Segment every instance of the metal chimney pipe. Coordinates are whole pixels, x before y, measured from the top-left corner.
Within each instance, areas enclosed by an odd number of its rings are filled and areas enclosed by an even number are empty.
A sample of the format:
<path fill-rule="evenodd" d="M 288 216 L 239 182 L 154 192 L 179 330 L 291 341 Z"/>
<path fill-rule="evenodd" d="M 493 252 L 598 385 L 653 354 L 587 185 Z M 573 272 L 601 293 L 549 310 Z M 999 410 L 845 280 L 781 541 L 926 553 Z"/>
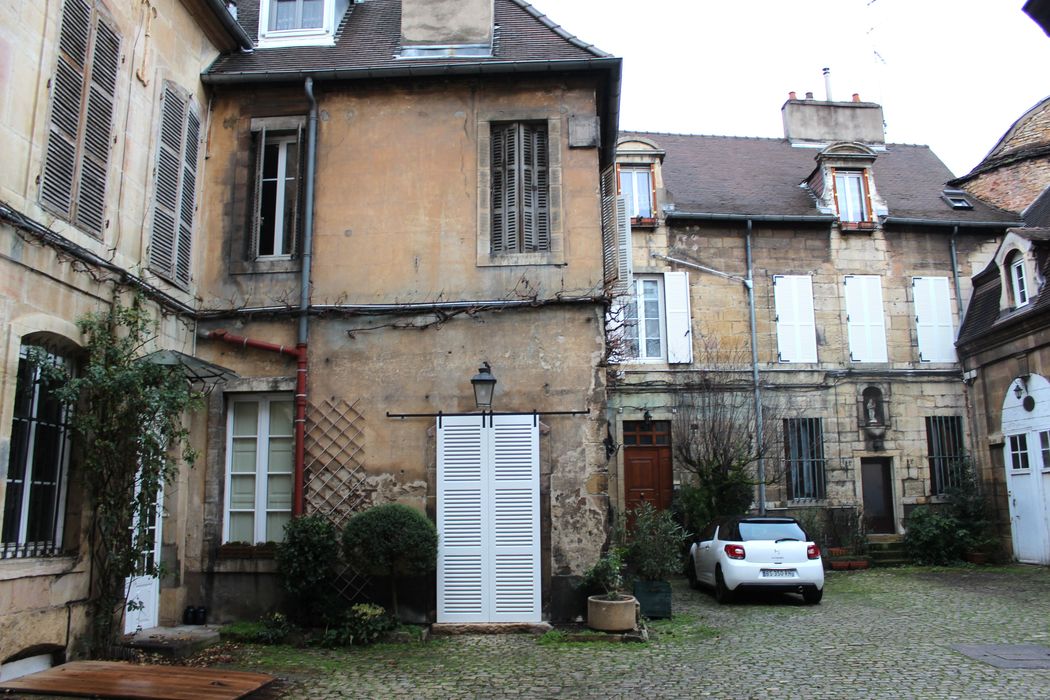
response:
<path fill-rule="evenodd" d="M 825 82 L 826 94 L 826 100 L 830 102 L 833 101 L 831 86 L 830 69 L 829 67 L 823 67 L 823 74 Z"/>

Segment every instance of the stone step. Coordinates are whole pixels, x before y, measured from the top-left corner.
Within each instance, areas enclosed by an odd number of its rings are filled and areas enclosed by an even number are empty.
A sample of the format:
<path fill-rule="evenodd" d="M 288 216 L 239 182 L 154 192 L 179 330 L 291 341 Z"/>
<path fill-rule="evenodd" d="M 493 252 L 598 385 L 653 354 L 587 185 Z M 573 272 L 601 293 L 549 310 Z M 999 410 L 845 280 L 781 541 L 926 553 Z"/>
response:
<path fill-rule="evenodd" d="M 141 630 L 125 637 L 121 645 L 125 649 L 157 654 L 166 657 L 180 659 L 193 655 L 207 647 L 220 642 L 218 625 L 180 625 L 173 627 L 160 627 Z"/>

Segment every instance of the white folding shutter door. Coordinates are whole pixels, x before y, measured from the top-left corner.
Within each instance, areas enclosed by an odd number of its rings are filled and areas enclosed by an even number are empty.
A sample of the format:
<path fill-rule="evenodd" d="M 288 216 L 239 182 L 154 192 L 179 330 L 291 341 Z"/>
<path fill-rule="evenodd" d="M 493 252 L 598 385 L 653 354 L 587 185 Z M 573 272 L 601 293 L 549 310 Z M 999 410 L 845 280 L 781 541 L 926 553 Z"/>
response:
<path fill-rule="evenodd" d="M 881 290 L 881 277 L 873 275 L 848 275 L 845 279 L 847 322 L 850 358 L 855 362 L 887 362 L 886 339 Z"/>
<path fill-rule="evenodd" d="M 913 277 L 913 293 L 917 334 L 920 357 L 921 362 L 956 362 L 954 343 L 955 335 L 951 312 L 949 281 L 947 277 Z"/>
<path fill-rule="evenodd" d="M 779 361 L 784 362 L 817 362 L 817 354 L 811 277 L 807 275 L 775 275 L 774 280 L 774 295 L 777 330 Z"/>
<path fill-rule="evenodd" d="M 664 285 L 667 339 L 668 363 L 677 364 L 692 362 L 692 343 L 688 272 L 666 272 L 664 276 Z"/>
<path fill-rule="evenodd" d="M 540 589 L 540 558 L 538 446 L 538 428 L 535 415 L 496 416 L 491 417 L 492 427 L 485 431 L 490 438 L 491 456 L 490 482 L 491 520 L 487 528 L 491 533 L 491 576 L 492 606 L 488 617 L 491 622 L 539 622 L 541 618 Z"/>
<path fill-rule="evenodd" d="M 487 524 L 489 517 L 485 469 L 485 447 L 481 416 L 451 416 L 442 418 L 438 427 L 437 522 L 439 537 L 437 622 L 486 622 L 490 593 L 485 578 L 490 533 Z"/>

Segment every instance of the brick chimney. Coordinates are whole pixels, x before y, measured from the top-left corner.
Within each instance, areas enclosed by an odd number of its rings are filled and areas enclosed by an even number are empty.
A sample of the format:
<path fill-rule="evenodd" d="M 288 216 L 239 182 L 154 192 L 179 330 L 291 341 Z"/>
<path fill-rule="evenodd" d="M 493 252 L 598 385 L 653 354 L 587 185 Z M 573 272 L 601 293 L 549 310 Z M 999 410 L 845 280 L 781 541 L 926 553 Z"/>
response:
<path fill-rule="evenodd" d="M 881 145 L 885 143 L 883 109 L 879 104 L 859 101 L 859 96 L 854 96 L 853 101 L 846 102 L 788 99 L 782 107 L 782 114 L 785 137 L 793 143 L 827 144 L 837 142 L 857 142 L 870 145 Z"/>
<path fill-rule="evenodd" d="M 402 0 L 401 36 L 403 56 L 457 55 L 491 54 L 494 19 L 493 0 Z"/>

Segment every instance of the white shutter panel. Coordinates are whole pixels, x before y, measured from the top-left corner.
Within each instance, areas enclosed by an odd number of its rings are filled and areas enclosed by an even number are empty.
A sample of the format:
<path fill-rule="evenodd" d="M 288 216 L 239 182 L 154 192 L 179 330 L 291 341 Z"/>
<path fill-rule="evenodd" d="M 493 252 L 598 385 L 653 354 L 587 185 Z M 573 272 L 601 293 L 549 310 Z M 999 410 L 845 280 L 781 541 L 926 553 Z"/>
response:
<path fill-rule="evenodd" d="M 181 164 L 185 104 L 174 90 L 165 89 L 162 95 L 161 119 L 155 179 L 153 214 L 150 253 L 150 266 L 153 272 L 173 281 L 176 256 L 176 243 L 179 226 L 179 179 Z"/>
<path fill-rule="evenodd" d="M 502 416 L 492 416 L 491 441 L 492 458 L 491 477 L 491 573 L 492 606 L 489 622 L 537 622 L 541 621 L 540 581 L 539 476 L 537 417 L 528 415 Z"/>
<path fill-rule="evenodd" d="M 956 362 L 956 355 L 954 345 L 955 332 L 951 312 L 949 281 L 947 277 L 913 277 L 913 293 L 920 362 Z"/>
<path fill-rule="evenodd" d="M 688 272 L 666 272 L 664 277 L 668 364 L 692 363 L 692 342 Z"/>
<path fill-rule="evenodd" d="M 633 266 L 631 245 L 632 241 L 632 233 L 629 214 L 625 199 L 619 194 L 616 198 L 616 219 L 617 259 L 617 279 L 616 290 L 620 293 L 626 293 L 631 291 L 633 286 Z"/>
<path fill-rule="evenodd" d="M 817 362 L 816 340 L 811 276 L 806 275 L 775 275 L 774 280 L 774 294 L 779 356 L 780 362 Z"/>
<path fill-rule="evenodd" d="M 437 433 L 438 470 L 437 477 L 437 523 L 439 534 L 437 622 L 485 622 L 488 592 L 485 580 L 488 528 L 485 524 L 487 512 L 483 465 L 485 451 L 480 416 L 450 416 L 441 418 Z"/>
<path fill-rule="evenodd" d="M 190 280 L 190 270 L 192 247 L 192 227 L 195 210 L 196 176 L 198 157 L 198 144 L 200 125 L 198 118 L 190 108 L 187 113 L 180 201 L 179 235 L 176 262 L 176 277 L 178 282 L 188 284 Z"/>
<path fill-rule="evenodd" d="M 881 277 L 872 275 L 850 275 L 845 278 L 847 322 L 849 342 L 850 360 L 856 362 L 887 362 L 886 340 L 881 289 Z"/>

